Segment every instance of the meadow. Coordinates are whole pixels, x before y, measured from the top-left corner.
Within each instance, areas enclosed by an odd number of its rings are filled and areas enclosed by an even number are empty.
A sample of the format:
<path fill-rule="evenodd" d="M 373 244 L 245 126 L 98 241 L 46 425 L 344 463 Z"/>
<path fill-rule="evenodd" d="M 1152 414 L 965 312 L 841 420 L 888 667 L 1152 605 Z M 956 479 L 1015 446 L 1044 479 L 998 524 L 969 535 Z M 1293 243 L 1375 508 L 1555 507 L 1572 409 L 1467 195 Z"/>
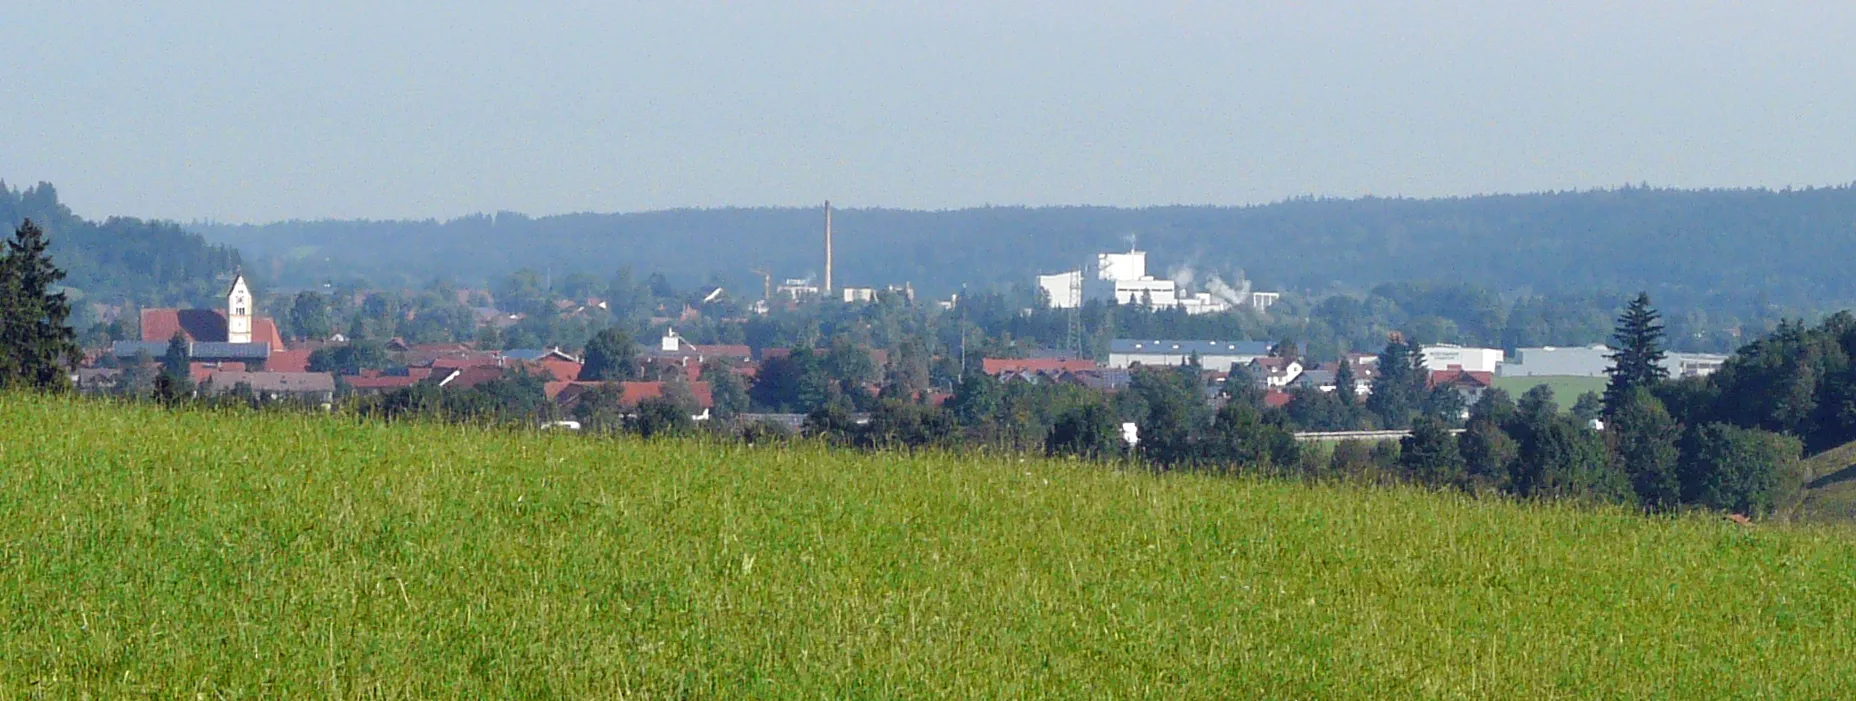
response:
<path fill-rule="evenodd" d="M 1504 390 L 1515 400 L 1519 400 L 1521 396 L 1534 387 L 1544 385 L 1553 389 L 1555 400 L 1563 412 L 1569 412 L 1579 396 L 1588 392 L 1595 392 L 1602 395 L 1607 384 L 1607 378 L 1601 377 L 1552 376 L 1518 376 L 1514 377 L 1495 377 L 1494 387 Z"/>
<path fill-rule="evenodd" d="M 1856 687 L 1856 534 L 1838 526 L 1738 526 L 1707 515 L 1649 518 L 1621 510 L 1510 502 L 1415 490 L 1168 474 L 1039 459 L 847 453 L 804 444 L 755 448 L 692 441 L 644 442 L 285 414 L 188 411 L 14 394 L 0 399 L 0 697 L 380 698 L 1234 698 L 1849 697 Z"/>

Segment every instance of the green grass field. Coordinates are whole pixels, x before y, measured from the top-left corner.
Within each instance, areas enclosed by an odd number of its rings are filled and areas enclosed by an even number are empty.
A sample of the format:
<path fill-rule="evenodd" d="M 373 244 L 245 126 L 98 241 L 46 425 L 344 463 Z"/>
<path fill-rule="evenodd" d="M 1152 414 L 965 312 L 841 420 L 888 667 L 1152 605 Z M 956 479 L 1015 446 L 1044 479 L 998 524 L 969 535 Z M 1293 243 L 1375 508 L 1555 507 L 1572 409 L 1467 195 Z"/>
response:
<path fill-rule="evenodd" d="M 1526 392 L 1536 386 L 1547 385 L 1553 389 L 1555 398 L 1563 412 L 1569 411 L 1580 395 L 1589 392 L 1603 393 L 1607 383 L 1605 378 L 1566 376 L 1534 376 L 1530 377 L 1495 377 L 1494 386 L 1509 393 L 1512 398 L 1518 400 Z"/>
<path fill-rule="evenodd" d="M 377 698 L 645 697 L 864 698 L 1414 698 L 1839 698 L 1856 691 L 1856 539 L 1835 527 L 1737 527 L 1715 518 L 1643 518 L 1622 511 L 1516 504 L 1418 491 L 1149 474 L 1032 460 L 848 454 L 817 449 L 625 442 L 284 415 L 184 413 L 73 400 L 0 395 L 0 622 L 0 697 Z"/>

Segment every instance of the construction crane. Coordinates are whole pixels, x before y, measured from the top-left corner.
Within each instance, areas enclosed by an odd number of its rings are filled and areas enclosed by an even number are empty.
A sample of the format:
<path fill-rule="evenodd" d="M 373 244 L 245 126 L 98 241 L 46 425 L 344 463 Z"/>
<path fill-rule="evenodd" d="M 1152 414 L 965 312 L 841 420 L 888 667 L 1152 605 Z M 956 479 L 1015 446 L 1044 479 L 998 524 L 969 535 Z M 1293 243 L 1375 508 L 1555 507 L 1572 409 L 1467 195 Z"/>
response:
<path fill-rule="evenodd" d="M 763 300 L 770 302 L 771 298 L 771 273 L 764 267 L 760 268 L 752 268 L 750 271 L 763 277 Z"/>

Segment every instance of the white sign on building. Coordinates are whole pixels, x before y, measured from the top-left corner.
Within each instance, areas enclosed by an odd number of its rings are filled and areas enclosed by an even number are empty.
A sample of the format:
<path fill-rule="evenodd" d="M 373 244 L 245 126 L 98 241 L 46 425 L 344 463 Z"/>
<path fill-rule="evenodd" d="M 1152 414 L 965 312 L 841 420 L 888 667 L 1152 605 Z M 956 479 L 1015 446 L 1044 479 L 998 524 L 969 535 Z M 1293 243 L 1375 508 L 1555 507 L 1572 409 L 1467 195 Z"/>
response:
<path fill-rule="evenodd" d="M 1435 371 L 1449 370 L 1454 367 L 1471 372 L 1495 372 L 1504 360 L 1504 352 L 1499 349 L 1465 347 L 1448 344 L 1440 344 L 1422 347 L 1423 366 L 1428 370 Z"/>

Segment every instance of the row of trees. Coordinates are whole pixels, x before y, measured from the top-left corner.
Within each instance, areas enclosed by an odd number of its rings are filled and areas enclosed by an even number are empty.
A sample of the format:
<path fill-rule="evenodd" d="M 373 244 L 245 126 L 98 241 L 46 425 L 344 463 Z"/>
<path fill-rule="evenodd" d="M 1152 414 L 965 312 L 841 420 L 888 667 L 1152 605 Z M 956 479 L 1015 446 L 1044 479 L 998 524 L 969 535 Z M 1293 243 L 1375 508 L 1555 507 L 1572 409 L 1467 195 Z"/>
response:
<path fill-rule="evenodd" d="M 1721 388 L 1742 386 L 1741 370 L 1725 371 L 1712 378 L 1670 382 L 1661 363 L 1663 328 L 1647 295 L 1639 295 L 1619 317 L 1613 341 L 1616 348 L 1602 410 L 1602 431 L 1584 418 L 1562 416 L 1545 386 L 1532 390 L 1516 404 L 1501 390 L 1490 390 L 1470 411 L 1466 430 L 1453 437 L 1444 422 L 1428 417 L 1418 419 L 1402 445 L 1400 464 L 1408 476 L 1423 483 L 1477 490 L 1495 490 L 1532 498 L 1571 498 L 1636 504 L 1649 511 L 1664 511 L 1695 505 L 1753 515 L 1770 514 L 1794 501 L 1804 482 L 1799 463 L 1804 444 L 1797 437 L 1764 430 L 1755 423 L 1723 420 L 1727 406 L 1704 399 Z M 1742 369 L 1760 353 L 1756 343 L 1750 357 L 1745 350 L 1728 365 Z M 1693 408 L 1680 417 L 1668 411 L 1665 397 Z"/>

